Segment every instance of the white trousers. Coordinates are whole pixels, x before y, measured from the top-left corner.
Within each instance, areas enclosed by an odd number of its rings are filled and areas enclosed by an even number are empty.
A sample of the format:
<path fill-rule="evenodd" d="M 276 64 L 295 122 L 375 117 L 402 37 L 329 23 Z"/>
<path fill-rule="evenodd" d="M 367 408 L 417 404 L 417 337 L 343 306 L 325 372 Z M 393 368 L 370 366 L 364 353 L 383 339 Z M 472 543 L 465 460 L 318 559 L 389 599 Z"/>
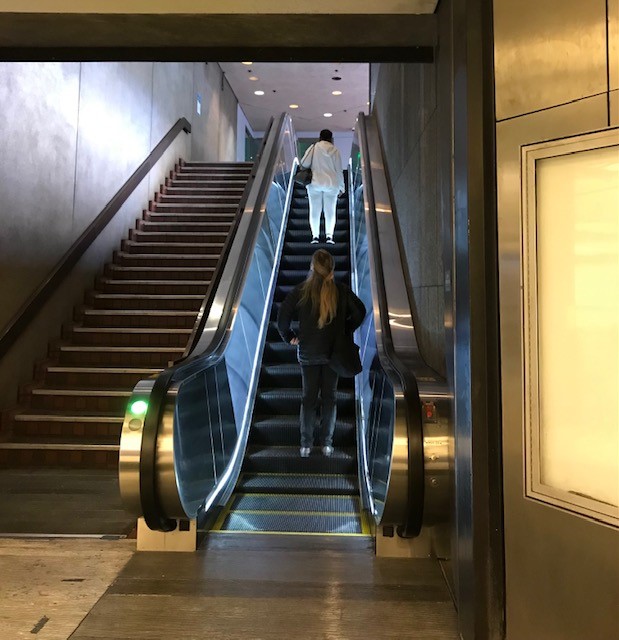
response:
<path fill-rule="evenodd" d="M 337 200 L 339 191 L 338 186 L 323 186 L 310 184 L 306 187 L 309 200 L 309 221 L 313 237 L 319 238 L 321 213 L 324 211 L 325 219 L 325 235 L 332 237 L 335 229 Z"/>

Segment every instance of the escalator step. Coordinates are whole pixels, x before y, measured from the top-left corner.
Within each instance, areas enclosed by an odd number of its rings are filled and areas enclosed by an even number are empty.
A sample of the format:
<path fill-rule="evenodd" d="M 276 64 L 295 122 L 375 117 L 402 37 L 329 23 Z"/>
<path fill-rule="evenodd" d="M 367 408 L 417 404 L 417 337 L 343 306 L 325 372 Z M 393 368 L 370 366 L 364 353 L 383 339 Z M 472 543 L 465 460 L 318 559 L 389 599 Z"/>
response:
<path fill-rule="evenodd" d="M 290 533 L 288 532 L 340 535 L 362 534 L 361 516 L 339 515 L 328 515 L 318 516 L 314 514 L 302 515 L 288 514 L 236 513 L 232 512 L 227 516 L 221 530 L 234 531 L 243 531 L 281 533 Z"/>
<path fill-rule="evenodd" d="M 277 388 L 273 389 L 259 389 L 256 398 L 255 406 L 258 413 L 263 414 L 285 414 L 289 415 L 300 410 L 302 396 L 302 392 L 301 388 Z M 355 412 L 354 394 L 352 390 L 336 390 L 336 397 L 337 407 L 342 416 L 347 415 L 351 415 Z"/>
<path fill-rule="evenodd" d="M 242 493 L 321 494 L 358 495 L 359 488 L 356 475 L 308 475 L 300 473 L 286 474 L 265 474 L 242 472 L 236 489 Z"/>
<path fill-rule="evenodd" d="M 300 437 L 299 420 L 299 415 L 291 415 L 255 417 L 250 435 L 250 443 L 254 445 L 271 446 L 299 446 Z M 356 434 L 355 419 L 351 417 L 337 419 L 334 434 L 334 447 L 354 447 L 356 443 Z"/>
<path fill-rule="evenodd" d="M 309 457 L 305 458 L 300 458 L 298 446 L 254 446 L 248 446 L 243 465 L 243 470 L 247 472 L 264 473 L 291 474 L 303 473 L 310 474 L 337 474 L 352 475 L 357 471 L 356 451 L 354 448 L 336 448 L 330 457 L 323 456 L 318 447 L 314 447 Z"/>
<path fill-rule="evenodd" d="M 311 512 L 321 514 L 331 513 L 356 515 L 360 512 L 360 501 L 358 497 L 347 495 L 319 495 L 295 494 L 291 495 L 277 494 L 238 494 L 233 499 L 230 511 L 248 511 Z"/>

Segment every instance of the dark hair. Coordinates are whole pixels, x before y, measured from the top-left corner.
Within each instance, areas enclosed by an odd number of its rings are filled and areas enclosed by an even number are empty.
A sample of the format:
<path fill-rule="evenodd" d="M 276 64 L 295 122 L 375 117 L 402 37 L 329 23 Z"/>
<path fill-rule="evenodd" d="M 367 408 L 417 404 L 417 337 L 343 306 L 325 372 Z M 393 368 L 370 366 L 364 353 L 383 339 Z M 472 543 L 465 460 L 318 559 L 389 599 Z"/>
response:
<path fill-rule="evenodd" d="M 324 130 L 321 130 L 319 135 L 320 141 L 327 141 L 333 143 L 333 132 L 327 129 L 322 129 Z"/>

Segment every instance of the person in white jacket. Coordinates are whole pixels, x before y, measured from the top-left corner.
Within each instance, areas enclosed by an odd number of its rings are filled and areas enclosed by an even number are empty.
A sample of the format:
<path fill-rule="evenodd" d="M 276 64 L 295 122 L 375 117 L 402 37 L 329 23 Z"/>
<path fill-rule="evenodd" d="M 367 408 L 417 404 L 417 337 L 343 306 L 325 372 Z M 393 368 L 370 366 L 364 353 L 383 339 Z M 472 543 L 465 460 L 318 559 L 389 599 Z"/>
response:
<path fill-rule="evenodd" d="M 306 186 L 309 200 L 309 218 L 312 235 L 311 243 L 316 245 L 319 241 L 321 214 L 324 210 L 326 243 L 334 245 L 334 232 L 336 220 L 337 195 L 344 193 L 344 181 L 340 154 L 333 142 L 333 135 L 330 130 L 325 129 L 320 132 L 320 140 L 309 147 L 300 162 L 302 168 L 312 167 L 312 179 L 310 184 Z"/>

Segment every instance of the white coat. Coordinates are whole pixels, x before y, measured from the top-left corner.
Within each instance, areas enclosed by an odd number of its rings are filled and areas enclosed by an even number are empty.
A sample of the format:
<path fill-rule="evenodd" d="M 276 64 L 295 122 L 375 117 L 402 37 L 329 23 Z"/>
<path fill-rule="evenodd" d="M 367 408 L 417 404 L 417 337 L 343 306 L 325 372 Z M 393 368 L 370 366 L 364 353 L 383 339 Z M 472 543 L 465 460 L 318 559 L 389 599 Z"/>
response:
<path fill-rule="evenodd" d="M 302 168 L 312 167 L 312 178 L 311 185 L 325 187 L 337 187 L 338 191 L 344 192 L 344 181 L 340 153 L 335 145 L 326 141 L 319 141 L 308 148 L 300 162 Z"/>

